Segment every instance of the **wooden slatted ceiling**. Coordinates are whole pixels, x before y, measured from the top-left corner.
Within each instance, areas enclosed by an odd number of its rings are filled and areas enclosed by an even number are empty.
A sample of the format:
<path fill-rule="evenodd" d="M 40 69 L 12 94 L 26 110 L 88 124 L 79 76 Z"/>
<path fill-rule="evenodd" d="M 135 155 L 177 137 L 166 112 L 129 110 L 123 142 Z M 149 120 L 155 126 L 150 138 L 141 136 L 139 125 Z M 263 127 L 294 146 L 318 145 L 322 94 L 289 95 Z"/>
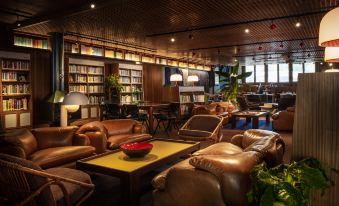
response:
<path fill-rule="evenodd" d="M 339 5 L 339 0 L 211 0 L 207 1 L 177 0 L 130 0 L 110 1 L 98 1 L 96 9 L 57 18 L 38 24 L 19 29 L 25 32 L 43 34 L 53 31 L 72 32 L 109 39 L 140 46 L 157 49 L 157 53 L 177 57 L 189 57 L 203 62 L 222 63 L 231 63 L 236 56 L 243 63 L 251 63 L 254 54 L 266 54 L 267 58 L 272 54 L 280 55 L 276 60 L 281 61 L 283 55 L 289 55 L 291 59 L 299 61 L 301 56 L 306 56 L 306 59 L 313 60 L 323 56 L 323 50 L 317 46 L 317 39 L 320 20 L 325 13 L 315 14 L 297 18 L 278 19 L 272 22 L 278 26 L 273 30 L 269 29 L 270 21 L 266 21 L 194 31 L 196 28 L 264 19 L 276 18 L 313 12 L 327 11 L 331 8 Z M 149 35 L 186 30 L 188 31 L 169 35 L 148 37 Z M 85 8 L 89 1 L 81 0 L 75 0 L 72 4 L 78 4 Z M 68 7 L 55 7 L 59 9 L 70 9 L 71 4 L 63 1 Z M 298 20 L 302 25 L 299 29 L 294 26 Z M 47 12 L 42 9 L 36 16 L 40 16 Z M 172 35 L 177 40 L 173 43 L 169 42 Z M 226 46 L 219 49 L 206 49 L 204 48 Z M 251 29 L 249 35 L 244 32 L 245 28 Z M 301 39 L 309 39 L 302 42 L 304 46 L 300 47 Z M 282 41 L 284 48 L 278 47 L 281 43 L 276 41 Z M 45 5 L 45 10 L 49 9 L 52 5 Z M 187 37 L 191 34 L 195 38 L 191 40 Z M 258 50 L 259 45 L 263 50 Z M 274 42 L 272 43 L 263 43 L 259 42 Z M 236 47 L 235 45 L 245 45 Z"/>

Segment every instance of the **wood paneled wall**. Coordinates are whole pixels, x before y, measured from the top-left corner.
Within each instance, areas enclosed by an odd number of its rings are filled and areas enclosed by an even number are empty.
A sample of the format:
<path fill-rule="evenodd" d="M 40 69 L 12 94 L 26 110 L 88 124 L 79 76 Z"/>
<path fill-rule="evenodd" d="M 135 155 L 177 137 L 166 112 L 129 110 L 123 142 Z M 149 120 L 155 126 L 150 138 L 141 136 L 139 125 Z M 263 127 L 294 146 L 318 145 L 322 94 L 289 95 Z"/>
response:
<path fill-rule="evenodd" d="M 296 111 L 294 126 L 292 148 L 293 146 L 292 159 L 297 160 L 306 157 L 315 157 L 322 161 L 326 165 L 339 170 L 339 73 L 315 73 L 313 74 L 303 74 L 299 76 L 298 86 L 297 90 Z M 339 204 L 339 175 L 332 174 L 331 177 L 335 182 L 335 186 L 328 190 L 322 198 L 318 193 L 315 197 L 311 205 L 318 206 L 333 206 Z"/>
<path fill-rule="evenodd" d="M 163 69 L 162 71 L 163 66 L 159 65 L 145 64 L 143 64 L 143 72 L 144 100 L 156 103 L 167 102 L 175 101 L 179 101 L 179 96 L 178 89 L 177 87 L 173 87 L 163 86 Z"/>

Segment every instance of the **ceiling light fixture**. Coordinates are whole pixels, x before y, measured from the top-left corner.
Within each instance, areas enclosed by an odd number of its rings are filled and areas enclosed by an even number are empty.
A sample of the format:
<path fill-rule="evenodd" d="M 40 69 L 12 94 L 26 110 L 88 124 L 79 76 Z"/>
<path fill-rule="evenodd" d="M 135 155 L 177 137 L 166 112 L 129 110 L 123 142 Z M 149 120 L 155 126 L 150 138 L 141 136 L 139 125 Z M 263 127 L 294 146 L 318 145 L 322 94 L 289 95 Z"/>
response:
<path fill-rule="evenodd" d="M 173 36 L 170 40 L 172 43 L 175 42 L 175 38 Z"/>
<path fill-rule="evenodd" d="M 298 29 L 301 25 L 301 24 L 298 20 L 298 23 L 297 21 L 295 25 Z"/>
<path fill-rule="evenodd" d="M 329 63 L 329 66 L 332 67 L 333 65 L 333 63 Z"/>
<path fill-rule="evenodd" d="M 319 46 L 328 47 L 334 47 L 339 46 L 339 34 L 338 29 L 339 7 L 328 12 L 322 19 L 320 23 L 319 34 Z"/>
<path fill-rule="evenodd" d="M 91 9 L 94 9 L 95 8 L 95 4 L 92 3 L 90 6 Z"/>
<path fill-rule="evenodd" d="M 247 27 L 245 30 L 245 33 L 249 33 L 250 31 Z"/>

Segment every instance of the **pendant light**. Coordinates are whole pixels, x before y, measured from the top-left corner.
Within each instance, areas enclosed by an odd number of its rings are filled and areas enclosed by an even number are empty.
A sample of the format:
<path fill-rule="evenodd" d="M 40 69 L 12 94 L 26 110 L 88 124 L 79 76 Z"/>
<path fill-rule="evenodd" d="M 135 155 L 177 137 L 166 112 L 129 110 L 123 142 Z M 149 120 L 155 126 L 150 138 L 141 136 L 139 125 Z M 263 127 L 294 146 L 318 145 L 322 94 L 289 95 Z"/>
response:
<path fill-rule="evenodd" d="M 339 36 L 338 27 L 339 11 L 339 7 L 328 12 L 322 19 L 320 24 L 319 33 L 319 46 L 328 47 L 339 47 Z"/>

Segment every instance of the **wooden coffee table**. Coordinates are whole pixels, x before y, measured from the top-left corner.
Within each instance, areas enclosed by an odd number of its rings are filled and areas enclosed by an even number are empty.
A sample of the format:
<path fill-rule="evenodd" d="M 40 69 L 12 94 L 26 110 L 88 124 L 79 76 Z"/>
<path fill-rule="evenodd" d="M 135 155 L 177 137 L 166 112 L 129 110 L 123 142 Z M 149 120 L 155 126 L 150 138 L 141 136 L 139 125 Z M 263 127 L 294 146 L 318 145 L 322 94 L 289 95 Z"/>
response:
<path fill-rule="evenodd" d="M 121 192 L 122 190 L 123 205 L 139 205 L 140 191 L 140 177 L 146 173 L 156 169 L 176 159 L 192 153 L 193 152 L 199 150 L 199 143 L 197 142 L 177 140 L 161 139 L 153 139 L 148 141 L 153 145 L 153 149 L 149 154 L 142 158 L 130 158 L 123 153 L 120 149 L 77 161 L 76 165 L 77 169 L 100 173 L 120 178 Z"/>
<path fill-rule="evenodd" d="M 266 116 L 266 122 L 269 122 L 270 120 L 270 112 L 264 111 L 239 111 L 241 112 L 232 113 L 232 128 L 235 128 L 236 126 L 236 122 L 237 118 L 241 117 L 246 118 L 247 121 L 250 121 L 252 118 L 252 128 L 254 129 L 258 129 L 259 123 L 259 117 Z"/>

